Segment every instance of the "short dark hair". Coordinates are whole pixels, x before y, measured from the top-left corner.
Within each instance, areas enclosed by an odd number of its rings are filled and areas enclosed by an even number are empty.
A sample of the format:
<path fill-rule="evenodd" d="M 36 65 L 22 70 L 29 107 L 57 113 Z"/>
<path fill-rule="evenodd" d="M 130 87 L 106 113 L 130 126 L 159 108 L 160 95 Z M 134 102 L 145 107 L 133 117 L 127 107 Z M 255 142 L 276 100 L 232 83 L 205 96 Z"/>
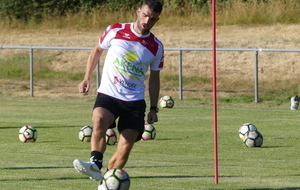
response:
<path fill-rule="evenodd" d="M 144 0 L 142 4 L 142 6 L 147 5 L 149 5 L 147 6 L 151 9 L 150 10 L 156 13 L 161 13 L 162 11 L 163 6 L 162 2 L 161 2 L 158 0 Z"/>

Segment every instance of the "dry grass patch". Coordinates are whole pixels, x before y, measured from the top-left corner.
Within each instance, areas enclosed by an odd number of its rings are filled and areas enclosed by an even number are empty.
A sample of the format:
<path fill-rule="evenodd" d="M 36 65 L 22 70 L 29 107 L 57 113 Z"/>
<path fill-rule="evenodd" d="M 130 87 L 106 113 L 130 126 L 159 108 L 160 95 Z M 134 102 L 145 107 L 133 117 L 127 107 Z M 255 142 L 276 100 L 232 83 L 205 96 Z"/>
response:
<path fill-rule="evenodd" d="M 217 27 L 217 48 L 255 48 L 278 49 L 299 49 L 300 45 L 299 34 L 300 28 L 300 24 L 274 24 L 276 25 L 254 26 L 244 26 L 238 25 Z M 96 30 L 94 29 L 88 31 L 80 30 L 63 29 L 29 30 L 6 30 L 0 34 L 0 44 L 4 46 L 57 46 L 92 47 L 96 44 L 105 27 L 103 26 Z M 217 60 L 218 88 L 222 96 L 226 96 L 232 93 L 247 92 L 253 94 L 254 86 L 254 52 L 238 52 L 234 51 L 230 52 L 221 51 L 217 53 Z M 278 90 L 281 91 L 298 86 L 299 75 L 297 71 L 299 67 L 300 53 L 280 52 L 259 52 L 259 85 L 262 92 L 274 91 Z M 211 73 L 212 57 L 211 52 L 183 51 L 183 60 L 184 92 L 185 98 L 190 98 L 206 96 L 206 92 L 211 97 Z M 172 27 L 161 24 L 153 28 L 153 33 L 164 43 L 165 47 L 202 48 L 211 48 L 211 28 L 196 26 Z M 47 63 L 47 67 L 54 71 L 67 72 L 71 73 L 84 72 L 86 62 L 89 52 L 88 50 L 34 50 L 34 56 L 53 60 Z M 169 93 L 178 96 L 178 83 L 177 78 L 179 71 L 178 51 L 165 51 L 165 68 L 162 72 L 162 93 Z M 2 59 L 7 59 L 22 54 L 29 55 L 29 50 L 0 49 L 0 55 Z M 78 81 L 70 81 L 70 85 L 76 88 Z M 46 89 L 40 89 L 35 91 L 37 95 L 41 91 L 46 91 Z M 66 90 L 57 86 L 59 92 Z M 104 59 L 104 55 L 99 62 L 103 63 Z M 297 94 L 298 89 L 292 91 Z M 37 62 L 34 64 L 43 64 Z"/>

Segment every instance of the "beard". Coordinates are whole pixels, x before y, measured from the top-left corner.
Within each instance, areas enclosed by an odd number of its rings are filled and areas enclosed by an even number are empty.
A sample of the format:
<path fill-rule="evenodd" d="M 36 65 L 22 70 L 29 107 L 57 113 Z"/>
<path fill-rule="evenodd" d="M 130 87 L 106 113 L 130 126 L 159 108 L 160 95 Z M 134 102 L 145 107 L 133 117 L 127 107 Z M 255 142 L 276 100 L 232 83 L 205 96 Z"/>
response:
<path fill-rule="evenodd" d="M 147 24 L 142 24 L 138 21 L 137 20 L 137 25 L 138 29 L 142 35 L 148 34 L 150 31 L 150 29 Z"/>

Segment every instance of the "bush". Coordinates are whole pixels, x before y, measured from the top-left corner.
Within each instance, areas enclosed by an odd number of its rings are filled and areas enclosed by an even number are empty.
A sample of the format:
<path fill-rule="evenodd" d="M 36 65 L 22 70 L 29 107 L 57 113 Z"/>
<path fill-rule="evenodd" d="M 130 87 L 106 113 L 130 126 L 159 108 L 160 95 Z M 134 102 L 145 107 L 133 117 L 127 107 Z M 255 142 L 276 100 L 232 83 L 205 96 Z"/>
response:
<path fill-rule="evenodd" d="M 21 21 L 26 24 L 30 21 L 34 24 L 38 24 L 45 20 L 61 18 L 63 19 L 69 16 L 82 14 L 91 15 L 97 13 L 101 10 L 101 15 L 108 12 L 127 13 L 137 8 L 143 0 L 62 0 L 30 0 L 26 1 L 20 0 L 0 0 L 0 18 L 2 23 L 13 23 L 10 21 L 17 21 L 18 23 Z M 266 0 L 216 0 L 217 4 L 217 9 L 218 15 L 225 16 L 230 14 L 239 17 L 233 20 L 232 17 L 225 19 L 230 23 L 249 23 L 249 19 L 253 17 L 258 17 L 253 21 L 260 23 L 271 17 L 278 16 L 274 20 L 270 19 L 266 21 L 271 22 L 299 22 L 299 12 L 300 4 L 299 0 L 280 0 L 276 1 Z M 183 18 L 187 16 L 194 16 L 198 17 L 202 16 L 209 17 L 211 8 L 211 0 L 163 0 L 164 4 L 164 14 L 169 15 L 167 17 L 178 16 Z M 246 20 L 238 14 L 243 12 L 247 14 Z M 253 11 L 258 14 L 253 16 Z M 274 8 L 275 12 L 280 14 L 274 14 Z"/>
<path fill-rule="evenodd" d="M 80 11 L 88 12 L 95 8 L 102 6 L 111 11 L 136 9 L 140 4 L 141 0 L 83 0 L 63 0 L 65 1 L 57 0 L 29 0 L 25 1 L 21 0 L 1 0 L 0 5 L 0 16 L 10 19 L 10 20 L 15 19 L 21 20 L 27 23 L 31 18 L 37 22 L 46 17 L 51 16 L 62 16 L 67 14 L 65 13 L 76 13 Z M 205 0 L 165 0 L 165 6 L 175 10 L 178 8 L 195 7 L 202 7 L 211 1 Z M 224 0 L 220 0 L 221 2 Z"/>
<path fill-rule="evenodd" d="M 37 22 L 46 17 L 47 16 L 62 16 L 68 13 L 75 13 L 81 10 L 85 9 L 87 10 L 94 6 L 98 6 L 104 2 L 104 0 L 65 0 L 64 1 L 58 0 L 30 0 L 26 1 L 20 0 L 1 0 L 0 7 L 0 11 L 1 17 L 5 17 L 11 20 L 14 19 L 23 20 L 21 21 L 27 22 L 31 19 L 33 19 Z"/>

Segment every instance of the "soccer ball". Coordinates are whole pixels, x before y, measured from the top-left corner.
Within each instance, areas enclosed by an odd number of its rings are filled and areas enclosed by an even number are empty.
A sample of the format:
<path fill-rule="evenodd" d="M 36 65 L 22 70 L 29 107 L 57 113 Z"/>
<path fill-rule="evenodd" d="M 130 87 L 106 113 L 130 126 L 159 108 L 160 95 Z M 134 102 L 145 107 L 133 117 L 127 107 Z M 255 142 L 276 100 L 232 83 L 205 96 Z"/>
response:
<path fill-rule="evenodd" d="M 103 177 L 102 184 L 99 184 L 98 189 L 99 190 L 128 190 L 130 186 L 130 178 L 127 172 L 121 169 L 111 169 L 105 173 Z"/>
<path fill-rule="evenodd" d="M 147 140 L 151 140 L 155 139 L 156 135 L 156 130 L 154 126 L 150 124 L 145 124 L 144 127 L 144 131 L 142 135 L 142 139 L 141 140 L 145 141 Z"/>
<path fill-rule="evenodd" d="M 163 96 L 159 101 L 159 106 L 162 108 L 172 108 L 174 105 L 174 99 L 170 96 Z"/>
<path fill-rule="evenodd" d="M 20 141 L 25 142 L 23 143 L 30 142 L 35 142 L 37 139 L 38 134 L 36 129 L 32 126 L 28 125 L 24 126 L 19 130 L 19 137 Z"/>
<path fill-rule="evenodd" d="M 106 132 L 106 141 L 107 145 L 115 145 L 117 142 L 117 137 L 116 132 L 112 129 L 108 129 Z"/>
<path fill-rule="evenodd" d="M 85 126 L 83 127 L 79 130 L 78 137 L 80 141 L 85 142 L 90 142 L 91 140 L 92 133 L 93 129 L 93 127 L 89 126 Z"/>
<path fill-rule="evenodd" d="M 240 127 L 238 132 L 240 139 L 245 140 L 245 134 L 249 131 L 257 131 L 257 127 L 253 124 L 249 123 L 246 123 L 244 124 Z"/>
<path fill-rule="evenodd" d="M 263 143 L 263 138 L 262 134 L 258 131 L 257 130 L 255 131 L 249 131 L 245 134 L 245 138 L 244 143 L 247 147 L 261 147 Z"/>

